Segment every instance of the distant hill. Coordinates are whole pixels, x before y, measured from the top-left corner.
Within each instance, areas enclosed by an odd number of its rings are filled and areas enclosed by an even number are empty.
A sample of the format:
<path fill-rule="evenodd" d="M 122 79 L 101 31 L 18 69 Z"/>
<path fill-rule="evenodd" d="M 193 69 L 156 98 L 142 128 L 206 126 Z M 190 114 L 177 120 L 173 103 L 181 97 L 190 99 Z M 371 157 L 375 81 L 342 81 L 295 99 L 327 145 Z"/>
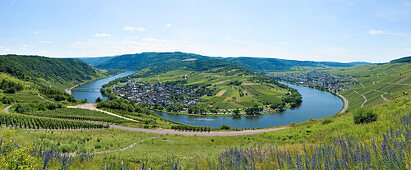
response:
<path fill-rule="evenodd" d="M 107 69 L 123 69 L 140 70 L 145 68 L 149 68 L 155 70 L 171 70 L 182 67 L 188 66 L 193 63 L 195 64 L 197 60 L 209 60 L 220 61 L 226 64 L 235 64 L 254 72 L 262 72 L 285 71 L 290 71 L 298 67 L 311 67 L 316 68 L 339 67 L 349 67 L 361 64 L 369 64 L 364 62 L 343 63 L 335 62 L 322 62 L 306 61 L 288 60 L 272 58 L 237 57 L 221 58 L 223 57 L 209 57 L 191 53 L 173 52 L 163 52 L 159 53 L 155 52 L 144 52 L 146 53 L 132 54 L 128 54 L 114 57 L 97 65 L 96 68 Z M 103 60 L 108 58 L 104 58 Z"/>
<path fill-rule="evenodd" d="M 90 57 L 74 58 L 80 60 L 90 65 L 95 66 L 100 64 L 113 58 L 115 57 L 110 56 L 112 57 Z"/>
<path fill-rule="evenodd" d="M 404 57 L 390 61 L 392 63 L 407 63 L 411 62 L 411 56 L 407 56 L 409 57 Z"/>
<path fill-rule="evenodd" d="M 349 67 L 361 64 L 368 64 L 370 63 L 360 62 L 345 63 L 333 62 L 325 62 L 305 61 L 289 60 L 273 58 L 264 58 L 242 57 L 233 57 L 231 58 L 226 58 L 226 60 L 233 62 L 245 68 L 255 72 L 265 72 L 284 71 L 288 71 L 295 70 L 296 67 L 312 67 L 316 68 L 337 67 Z"/>
<path fill-rule="evenodd" d="M 7 73 L 17 78 L 28 81 L 33 81 L 41 84 L 47 86 L 54 86 L 59 89 L 62 89 L 73 85 L 78 83 L 97 78 L 102 76 L 102 73 L 97 70 L 91 66 L 81 61 L 73 59 L 67 58 L 52 58 L 37 56 L 9 55 L 0 55 L 0 72 Z"/>

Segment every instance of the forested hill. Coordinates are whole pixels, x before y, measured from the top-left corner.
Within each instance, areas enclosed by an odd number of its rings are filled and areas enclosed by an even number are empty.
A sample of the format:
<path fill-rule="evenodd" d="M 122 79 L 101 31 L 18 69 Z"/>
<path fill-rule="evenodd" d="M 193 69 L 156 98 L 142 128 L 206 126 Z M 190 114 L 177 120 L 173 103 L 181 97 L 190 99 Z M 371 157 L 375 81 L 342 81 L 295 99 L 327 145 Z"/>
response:
<path fill-rule="evenodd" d="M 0 55 L 0 72 L 7 73 L 17 78 L 28 81 L 33 81 L 41 84 L 47 86 L 52 86 L 56 88 L 61 89 L 66 88 L 78 83 L 97 78 L 102 76 L 102 73 L 97 70 L 91 66 L 81 61 L 73 59 L 65 58 L 52 58 L 37 56 L 9 55 Z"/>
<path fill-rule="evenodd" d="M 326 68 L 329 67 L 349 67 L 360 64 L 368 64 L 363 62 L 349 63 L 327 62 L 302 61 L 278 59 L 274 58 L 264 58 L 242 57 L 231 57 L 227 58 L 202 56 L 197 54 L 177 52 L 164 52 L 160 53 L 154 52 L 145 52 L 147 53 L 131 54 L 117 56 L 100 64 L 96 65 L 97 68 L 106 69 L 123 69 L 140 70 L 145 68 L 149 68 L 157 70 L 165 69 L 170 70 L 186 66 L 188 67 L 192 64 L 196 62 L 196 60 L 213 60 L 213 62 L 219 61 L 226 64 L 230 65 L 234 64 L 255 72 L 289 71 L 298 69 L 298 67 Z M 88 62 L 83 57 L 79 59 Z M 92 61 L 97 61 L 100 59 L 97 58 Z"/>
<path fill-rule="evenodd" d="M 391 61 L 391 63 L 410 63 L 411 61 L 411 56 L 407 56 L 409 57 L 404 57 L 397 59 Z"/>
<path fill-rule="evenodd" d="M 209 59 L 210 57 L 187 53 L 175 52 L 166 52 L 162 53 L 150 52 L 144 52 L 146 53 L 132 54 L 128 54 L 115 57 L 111 59 L 96 66 L 96 68 L 109 69 L 121 69 L 140 70 L 145 68 L 158 69 L 173 69 L 188 65 L 196 60 L 203 59 Z"/>
<path fill-rule="evenodd" d="M 336 62 L 323 62 L 307 61 L 289 60 L 273 58 L 264 58 L 244 57 L 230 57 L 225 59 L 237 64 L 245 68 L 255 72 L 268 72 L 283 71 L 287 71 L 298 70 L 298 67 L 309 67 L 319 69 L 330 67 L 349 67 L 357 65 L 365 64 L 369 64 L 371 63 L 361 62 L 344 63 Z"/>

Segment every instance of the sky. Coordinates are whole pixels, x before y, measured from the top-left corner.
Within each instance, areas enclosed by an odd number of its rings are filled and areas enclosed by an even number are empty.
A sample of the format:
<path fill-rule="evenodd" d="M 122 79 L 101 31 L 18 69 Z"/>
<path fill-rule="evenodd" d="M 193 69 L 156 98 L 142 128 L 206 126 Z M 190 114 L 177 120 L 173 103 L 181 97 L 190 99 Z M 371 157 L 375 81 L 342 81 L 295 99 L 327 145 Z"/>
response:
<path fill-rule="evenodd" d="M 0 54 L 14 54 L 37 55 L 52 57 L 97 57 L 146 52 L 165 52 L 180 51 L 210 56 L 233 57 L 250 56 L 302 60 L 350 62 L 354 61 L 385 62 L 398 58 L 411 55 L 411 0 L 266 0 L 203 0 L 199 1 L 189 0 L 152 0 L 148 1 L 130 0 L 0 0 Z"/>

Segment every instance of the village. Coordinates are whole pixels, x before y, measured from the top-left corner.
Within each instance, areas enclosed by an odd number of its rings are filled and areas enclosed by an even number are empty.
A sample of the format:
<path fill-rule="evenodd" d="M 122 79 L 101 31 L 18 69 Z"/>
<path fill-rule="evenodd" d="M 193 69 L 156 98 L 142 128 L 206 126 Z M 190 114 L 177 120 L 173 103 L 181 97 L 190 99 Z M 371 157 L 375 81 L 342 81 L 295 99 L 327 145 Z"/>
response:
<path fill-rule="evenodd" d="M 335 92 L 341 91 L 349 87 L 358 83 L 357 81 L 350 81 L 353 79 L 358 77 L 352 76 L 335 75 L 326 73 L 310 72 L 302 72 L 304 73 L 294 74 L 266 74 L 269 76 L 283 81 L 290 82 L 305 86 L 314 87 L 319 87 Z"/>
<path fill-rule="evenodd" d="M 166 83 L 157 82 L 159 83 L 134 82 L 129 82 L 123 85 L 117 85 L 114 87 L 114 91 L 118 96 L 123 97 L 136 102 L 137 103 L 143 103 L 151 105 L 158 104 L 164 106 L 178 104 L 189 106 L 194 106 L 203 99 L 201 99 L 202 93 L 197 92 L 199 88 L 191 86 L 186 86 L 178 85 L 174 83 L 164 82 Z"/>

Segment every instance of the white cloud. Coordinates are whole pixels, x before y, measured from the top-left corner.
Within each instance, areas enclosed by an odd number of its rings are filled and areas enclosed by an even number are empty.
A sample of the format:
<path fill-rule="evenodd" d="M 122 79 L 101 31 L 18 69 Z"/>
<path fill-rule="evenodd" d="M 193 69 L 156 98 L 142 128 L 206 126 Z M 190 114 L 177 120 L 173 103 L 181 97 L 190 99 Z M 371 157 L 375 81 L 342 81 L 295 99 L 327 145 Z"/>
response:
<path fill-rule="evenodd" d="M 53 43 L 53 41 L 43 40 L 44 41 L 40 41 L 37 43 L 44 44 L 48 44 Z"/>
<path fill-rule="evenodd" d="M 106 33 L 99 33 L 95 34 L 95 37 L 100 38 L 106 37 L 110 37 L 113 35 Z"/>
<path fill-rule="evenodd" d="M 410 38 L 411 36 L 409 36 L 409 35 L 405 33 L 389 32 L 384 31 L 380 30 L 371 30 L 370 29 L 369 34 L 374 35 L 386 35 L 397 36 L 406 37 Z"/>
<path fill-rule="evenodd" d="M 383 31 L 379 30 L 371 30 L 370 29 L 369 34 L 374 35 L 383 33 Z"/>
<path fill-rule="evenodd" d="M 124 30 L 129 31 L 137 31 L 142 32 L 147 31 L 147 29 L 142 27 L 135 27 L 131 26 L 127 26 L 123 28 Z"/>
<path fill-rule="evenodd" d="M 166 24 L 165 26 L 167 27 L 171 27 L 173 25 L 171 24 Z"/>

